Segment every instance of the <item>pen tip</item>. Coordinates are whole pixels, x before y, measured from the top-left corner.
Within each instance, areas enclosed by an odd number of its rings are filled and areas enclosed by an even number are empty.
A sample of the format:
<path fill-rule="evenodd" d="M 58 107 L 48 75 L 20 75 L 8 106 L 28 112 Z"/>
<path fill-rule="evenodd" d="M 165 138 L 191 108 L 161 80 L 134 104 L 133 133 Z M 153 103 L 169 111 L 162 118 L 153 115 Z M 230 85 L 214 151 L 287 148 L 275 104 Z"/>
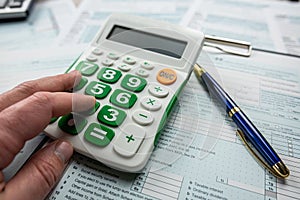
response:
<path fill-rule="evenodd" d="M 287 169 L 286 165 L 281 161 L 279 162 L 272 166 L 272 167 L 277 173 L 280 177 L 285 178 L 289 176 L 290 172 L 288 168 Z"/>

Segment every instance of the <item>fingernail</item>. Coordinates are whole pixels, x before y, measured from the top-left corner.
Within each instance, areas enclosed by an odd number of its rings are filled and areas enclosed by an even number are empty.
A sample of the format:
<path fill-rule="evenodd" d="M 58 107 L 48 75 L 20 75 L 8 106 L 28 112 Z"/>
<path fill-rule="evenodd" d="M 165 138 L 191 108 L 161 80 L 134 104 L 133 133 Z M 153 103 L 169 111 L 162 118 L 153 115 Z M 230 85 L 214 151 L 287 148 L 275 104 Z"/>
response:
<path fill-rule="evenodd" d="M 54 153 L 60 158 L 63 163 L 67 163 L 68 159 L 69 160 L 73 153 L 73 148 L 71 144 L 65 141 L 60 141 L 56 144 Z"/>
<path fill-rule="evenodd" d="M 96 102 L 96 98 L 94 96 L 86 95 L 82 95 L 83 98 L 80 103 L 83 104 L 79 106 L 83 106 L 82 105 L 89 108 L 90 108 L 94 106 Z"/>
<path fill-rule="evenodd" d="M 73 94 L 72 110 L 75 112 L 77 112 L 86 111 L 86 110 L 91 108 L 95 105 L 96 101 L 95 97 L 87 95 L 78 94 L 74 93 L 76 94 Z"/>
<path fill-rule="evenodd" d="M 94 106 L 96 102 L 96 98 L 93 96 L 85 95 L 85 96 L 88 100 L 89 102 L 90 100 L 90 104 Z"/>

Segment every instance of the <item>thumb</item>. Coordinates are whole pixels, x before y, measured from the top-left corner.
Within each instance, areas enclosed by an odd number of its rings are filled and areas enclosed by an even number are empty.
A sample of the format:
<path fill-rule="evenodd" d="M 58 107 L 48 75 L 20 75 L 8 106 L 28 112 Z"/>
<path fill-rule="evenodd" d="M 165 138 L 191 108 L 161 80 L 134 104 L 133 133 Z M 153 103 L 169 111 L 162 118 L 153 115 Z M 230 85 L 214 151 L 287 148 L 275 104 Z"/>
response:
<path fill-rule="evenodd" d="M 67 142 L 63 141 L 55 141 L 48 145 L 32 157 L 24 167 L 18 173 L 13 179 L 8 182 L 4 190 L 0 196 L 3 195 L 4 199 L 25 199 L 23 200 L 36 199 L 34 200 L 44 199 L 61 176 L 67 162 L 70 158 L 73 152 L 73 148 L 71 144 Z"/>

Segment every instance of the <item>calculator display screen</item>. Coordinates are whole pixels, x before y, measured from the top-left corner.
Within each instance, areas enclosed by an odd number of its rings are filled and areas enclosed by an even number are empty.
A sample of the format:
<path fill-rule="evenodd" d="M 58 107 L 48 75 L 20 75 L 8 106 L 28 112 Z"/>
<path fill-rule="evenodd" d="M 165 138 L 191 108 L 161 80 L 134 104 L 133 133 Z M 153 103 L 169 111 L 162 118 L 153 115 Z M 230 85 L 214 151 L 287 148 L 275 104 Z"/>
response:
<path fill-rule="evenodd" d="M 186 47 L 187 43 L 187 42 L 154 34 L 142 31 L 116 25 L 115 25 L 110 32 L 106 39 L 121 43 L 154 52 L 169 56 L 180 59 Z"/>

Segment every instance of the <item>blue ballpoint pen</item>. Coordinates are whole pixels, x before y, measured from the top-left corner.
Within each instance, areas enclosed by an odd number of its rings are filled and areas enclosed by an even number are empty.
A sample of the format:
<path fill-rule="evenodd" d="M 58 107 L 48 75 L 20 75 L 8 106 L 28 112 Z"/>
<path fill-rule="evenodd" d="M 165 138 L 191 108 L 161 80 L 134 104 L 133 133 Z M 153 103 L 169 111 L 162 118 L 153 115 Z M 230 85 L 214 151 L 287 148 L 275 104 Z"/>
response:
<path fill-rule="evenodd" d="M 198 79 L 202 79 L 205 84 L 214 97 L 215 96 L 226 109 L 226 111 L 236 124 L 239 130 L 237 132 L 246 146 L 255 157 L 270 171 L 277 177 L 282 178 L 288 177 L 290 173 L 289 170 L 271 146 L 259 131 L 237 105 L 230 97 L 214 79 L 201 67 L 197 63 L 194 66 L 194 71 Z"/>

